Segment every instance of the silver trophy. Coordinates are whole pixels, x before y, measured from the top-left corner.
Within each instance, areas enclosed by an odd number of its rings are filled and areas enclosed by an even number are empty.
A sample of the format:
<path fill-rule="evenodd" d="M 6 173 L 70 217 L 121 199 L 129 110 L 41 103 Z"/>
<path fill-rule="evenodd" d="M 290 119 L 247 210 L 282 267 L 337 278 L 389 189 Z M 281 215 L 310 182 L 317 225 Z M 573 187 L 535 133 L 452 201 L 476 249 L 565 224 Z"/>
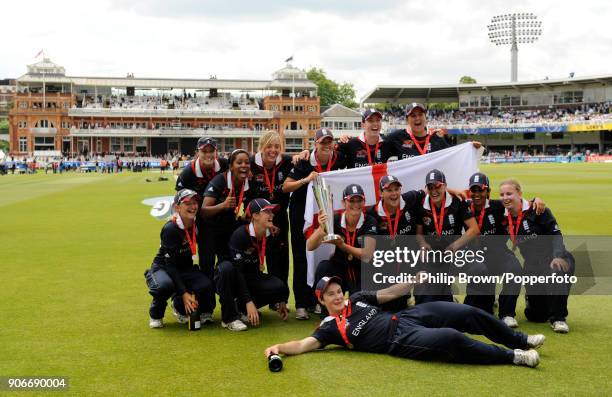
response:
<path fill-rule="evenodd" d="M 325 183 L 325 179 L 318 175 L 314 180 L 312 186 L 315 197 L 318 207 L 324 211 L 327 216 L 327 222 L 322 225 L 327 234 L 322 241 L 332 241 L 338 239 L 338 235 L 334 234 L 334 227 L 333 198 L 329 186 Z"/>

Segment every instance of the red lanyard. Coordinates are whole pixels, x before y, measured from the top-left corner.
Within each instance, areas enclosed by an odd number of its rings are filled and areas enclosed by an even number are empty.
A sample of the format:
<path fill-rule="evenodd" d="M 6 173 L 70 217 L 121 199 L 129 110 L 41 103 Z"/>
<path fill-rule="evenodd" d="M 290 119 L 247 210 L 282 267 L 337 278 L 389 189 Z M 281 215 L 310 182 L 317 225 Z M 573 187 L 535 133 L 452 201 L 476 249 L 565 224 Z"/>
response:
<path fill-rule="evenodd" d="M 268 188 L 270 195 L 270 199 L 273 199 L 274 193 L 275 184 L 275 180 L 277 168 L 277 166 L 274 166 L 272 172 L 271 178 L 268 177 L 268 172 L 266 168 L 262 166 L 264 173 L 264 178 L 266 185 Z"/>
<path fill-rule="evenodd" d="M 335 154 L 333 151 L 327 163 L 327 164 L 325 172 L 329 172 L 333 166 L 335 162 Z M 315 158 L 316 164 L 315 168 L 318 173 L 320 173 L 324 172 L 321 164 L 316 156 L 316 151 L 315 153 Z"/>
<path fill-rule="evenodd" d="M 516 237 L 518 234 L 523 216 L 523 211 L 520 211 L 518 216 L 517 218 L 516 227 L 514 227 L 511 213 L 509 210 L 507 217 L 508 215 L 508 230 L 512 241 L 514 246 L 516 246 Z"/>
<path fill-rule="evenodd" d="M 439 216 L 439 219 L 438 216 L 435 206 L 430 196 L 430 204 L 434 222 L 435 229 L 438 236 L 441 236 L 443 227 L 445 210 L 445 205 L 446 197 L 443 199 Z"/>
<path fill-rule="evenodd" d="M 424 147 L 421 147 L 416 138 L 411 130 L 412 129 L 407 129 L 407 131 L 411 138 L 415 146 L 421 155 L 422 155 L 426 154 L 428 149 L 429 143 L 431 136 L 430 134 L 427 134 L 425 142 Z"/>
<path fill-rule="evenodd" d="M 338 330 L 345 344 L 350 350 L 354 347 L 350 342 L 347 333 L 347 318 L 352 314 L 351 303 L 349 299 L 348 305 L 343 308 L 342 314 L 342 320 L 340 320 L 340 316 L 336 315 L 334 316 L 335 318 Z"/>
<path fill-rule="evenodd" d="M 239 196 L 237 205 L 234 211 L 236 216 L 237 215 L 238 215 L 243 202 L 243 200 L 245 188 L 246 181 L 245 180 L 242 184 L 241 190 Z M 236 195 L 235 194 L 233 180 L 232 182 L 232 188 L 228 196 Z"/>
<path fill-rule="evenodd" d="M 258 254 L 260 269 L 263 272 L 265 269 L 265 263 L 264 265 L 266 250 L 267 238 L 268 237 L 264 236 L 260 245 L 256 237 L 255 238 L 255 243 L 253 244 L 257 250 Z M 247 227 L 247 233 L 248 231 L 248 224 Z"/>
<path fill-rule="evenodd" d="M 370 166 L 374 165 L 373 161 L 372 160 L 372 156 L 370 152 L 370 145 L 366 142 L 364 142 L 366 147 L 366 150 L 368 158 L 368 162 Z M 377 142 L 375 146 L 374 153 L 374 160 L 376 160 L 376 156 L 378 152 L 380 142 Z"/>
<path fill-rule="evenodd" d="M 398 226 L 400 215 L 400 210 L 399 205 L 397 208 L 395 214 L 395 221 L 393 227 L 392 225 L 392 221 L 389 213 L 384 205 L 384 203 L 381 203 L 382 206 L 386 216 L 388 222 L 389 234 L 393 240 L 395 238 L 397 234 Z"/>
<path fill-rule="evenodd" d="M 192 231 L 192 236 L 191 236 L 186 228 L 184 229 L 192 255 L 192 259 L 196 259 L 197 250 L 196 229 L 195 222 L 191 229 Z M 177 217 L 173 218 L 173 222 L 176 223 L 176 218 Z"/>
<path fill-rule="evenodd" d="M 478 219 L 478 225 L 481 230 L 482 228 L 483 220 L 485 213 L 485 207 L 483 207 L 480 212 Z M 473 202 L 471 204 L 471 210 L 474 215 L 476 215 Z M 481 232 L 482 234 L 482 229 Z"/>
<path fill-rule="evenodd" d="M 355 230 L 352 236 L 352 240 L 350 233 L 348 229 L 348 224 L 346 229 L 345 227 L 345 229 L 346 243 L 350 246 L 354 247 L 357 232 L 357 228 L 355 228 Z"/>

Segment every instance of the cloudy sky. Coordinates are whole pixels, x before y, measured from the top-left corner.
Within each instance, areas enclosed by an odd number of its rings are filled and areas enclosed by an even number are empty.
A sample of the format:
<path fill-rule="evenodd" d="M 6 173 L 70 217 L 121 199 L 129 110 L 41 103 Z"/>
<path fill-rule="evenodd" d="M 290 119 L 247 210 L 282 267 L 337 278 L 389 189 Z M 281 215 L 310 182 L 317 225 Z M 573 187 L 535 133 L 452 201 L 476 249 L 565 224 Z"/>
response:
<path fill-rule="evenodd" d="M 0 77 L 20 77 L 41 48 L 55 62 L 65 66 L 68 75 L 125 76 L 129 71 L 137 77 L 168 77 L 207 78 L 213 74 L 220 78 L 269 79 L 272 72 L 284 66 L 284 60 L 293 54 L 294 65 L 303 68 L 322 67 L 332 79 L 354 83 L 359 97 L 378 84 L 433 84 L 456 83 L 463 74 L 471 75 L 481 82 L 509 81 L 510 67 L 509 46 L 495 46 L 488 41 L 486 26 L 494 15 L 512 12 L 534 12 L 542 22 L 542 36 L 536 43 L 519 47 L 519 80 L 566 77 L 572 71 L 578 76 L 612 73 L 612 9 L 607 0 L 562 1 L 558 0 L 421 1 L 371 0 L 238 1 L 226 0 L 84 0 L 32 1 L 5 1 L 0 5 L 4 38 L 0 52 Z"/>

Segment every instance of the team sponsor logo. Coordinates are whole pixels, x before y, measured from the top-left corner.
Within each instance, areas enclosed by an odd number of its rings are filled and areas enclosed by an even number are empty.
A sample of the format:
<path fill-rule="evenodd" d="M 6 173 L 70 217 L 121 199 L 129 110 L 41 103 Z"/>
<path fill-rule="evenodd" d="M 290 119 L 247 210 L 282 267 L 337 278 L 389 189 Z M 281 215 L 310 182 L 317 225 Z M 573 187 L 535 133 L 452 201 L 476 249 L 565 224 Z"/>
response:
<path fill-rule="evenodd" d="M 495 224 L 495 220 L 493 215 L 491 214 L 489 214 L 488 217 L 489 223 L 494 226 Z"/>
<path fill-rule="evenodd" d="M 448 218 L 449 220 L 450 226 L 453 227 L 455 222 L 454 217 L 454 215 L 453 214 L 449 214 Z"/>
<path fill-rule="evenodd" d="M 260 183 L 263 183 L 264 179 L 264 178 L 263 174 L 259 174 L 255 175 L 255 180 Z"/>
<path fill-rule="evenodd" d="M 413 141 L 410 139 L 406 139 L 408 140 L 404 140 L 402 144 L 402 147 L 410 149 L 413 147 Z"/>
<path fill-rule="evenodd" d="M 529 224 L 528 224 L 527 220 L 523 220 L 523 228 L 527 234 L 528 233 L 530 232 L 529 228 Z"/>
<path fill-rule="evenodd" d="M 366 303 L 359 301 L 355 303 L 357 304 L 356 305 L 361 307 L 365 307 L 364 308 L 368 306 Z"/>

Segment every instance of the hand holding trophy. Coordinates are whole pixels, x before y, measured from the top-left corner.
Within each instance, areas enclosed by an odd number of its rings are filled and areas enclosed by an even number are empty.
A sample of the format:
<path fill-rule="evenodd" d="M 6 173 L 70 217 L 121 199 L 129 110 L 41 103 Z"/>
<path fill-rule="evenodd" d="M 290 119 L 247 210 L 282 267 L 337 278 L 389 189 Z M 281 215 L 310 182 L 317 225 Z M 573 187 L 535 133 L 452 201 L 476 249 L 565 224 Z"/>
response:
<path fill-rule="evenodd" d="M 319 208 L 327 216 L 321 217 L 324 221 L 321 225 L 326 233 L 325 237 L 323 238 L 323 242 L 331 242 L 340 239 L 340 237 L 333 233 L 334 229 L 333 204 L 332 194 L 331 193 L 328 185 L 326 185 L 324 178 L 318 176 L 312 181 L 312 186 L 316 201 Z"/>

